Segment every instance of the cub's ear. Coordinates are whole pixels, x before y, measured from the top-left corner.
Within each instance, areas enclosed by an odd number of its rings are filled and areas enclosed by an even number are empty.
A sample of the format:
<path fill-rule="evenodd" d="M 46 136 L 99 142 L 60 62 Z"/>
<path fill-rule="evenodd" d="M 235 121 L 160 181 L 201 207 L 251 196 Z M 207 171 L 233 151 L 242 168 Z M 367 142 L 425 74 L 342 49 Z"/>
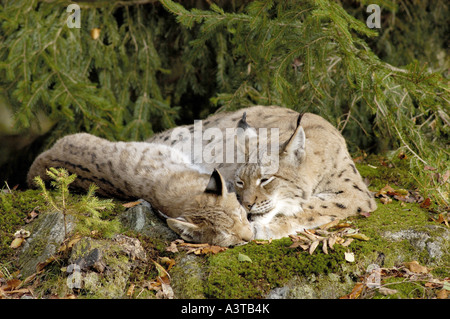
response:
<path fill-rule="evenodd" d="M 301 114 L 297 120 L 297 126 L 294 132 L 288 141 L 285 145 L 281 150 L 280 155 L 284 158 L 290 161 L 293 163 L 297 163 L 302 162 L 306 154 L 305 150 L 305 146 L 306 140 L 305 133 L 302 126 L 300 124 Z"/>
<path fill-rule="evenodd" d="M 225 196 L 227 193 L 227 185 L 225 181 L 220 173 L 217 169 L 214 169 L 213 173 L 212 173 L 209 181 L 207 186 L 205 190 L 206 193 L 210 193 L 215 194 L 219 196 Z"/>
<path fill-rule="evenodd" d="M 170 218 L 166 220 L 169 227 L 170 228 L 179 235 L 185 240 L 191 242 L 201 242 L 200 230 L 199 226 L 187 221 L 186 219 L 182 217 L 177 217 L 179 218 Z"/>

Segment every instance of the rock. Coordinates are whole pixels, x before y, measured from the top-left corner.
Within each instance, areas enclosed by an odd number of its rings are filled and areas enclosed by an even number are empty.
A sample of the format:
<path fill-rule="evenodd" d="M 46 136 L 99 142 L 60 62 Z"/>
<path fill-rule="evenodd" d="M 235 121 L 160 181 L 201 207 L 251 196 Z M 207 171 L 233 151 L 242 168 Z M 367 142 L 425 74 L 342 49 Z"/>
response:
<path fill-rule="evenodd" d="M 283 287 L 272 289 L 266 296 L 267 299 L 336 299 L 346 294 L 347 291 L 353 287 L 354 283 L 350 278 L 346 276 L 342 277 L 336 274 L 331 273 L 327 275 L 322 274 L 317 276 L 313 275 L 309 278 L 301 277 L 295 277 L 287 282 Z"/>
<path fill-rule="evenodd" d="M 386 238 L 395 241 L 399 241 L 406 240 L 410 243 L 412 247 L 420 253 L 421 252 L 426 251 L 431 259 L 439 262 L 444 255 L 444 254 L 448 254 L 449 243 L 450 239 L 450 230 L 445 227 L 437 225 L 433 226 L 428 225 L 426 228 L 419 230 L 409 229 L 393 232 L 387 231 L 382 235 Z"/>
<path fill-rule="evenodd" d="M 128 209 L 120 215 L 120 220 L 123 225 L 129 229 L 155 239 L 157 239 L 169 242 L 179 238 L 179 236 L 169 228 L 165 222 L 154 212 L 151 206 L 148 202 L 141 200 L 141 204 Z"/>
<path fill-rule="evenodd" d="M 25 278 L 36 272 L 37 265 L 44 262 L 49 258 L 57 253 L 65 238 L 64 215 L 59 212 L 48 213 L 42 214 L 30 224 L 28 229 L 31 233 L 31 237 L 27 238 L 19 255 L 18 262 L 23 278 Z M 69 234 L 73 230 L 75 225 L 73 217 L 67 214 L 66 219 L 66 229 Z"/>
<path fill-rule="evenodd" d="M 82 288 L 86 290 L 88 294 L 96 298 L 123 298 L 126 294 L 126 288 L 131 272 L 133 268 L 139 266 L 141 262 L 146 260 L 146 255 L 141 245 L 139 240 L 122 235 L 117 235 L 111 240 L 103 239 L 99 240 L 86 237 L 83 238 L 74 245 L 69 261 L 68 271 L 69 277 L 77 271 L 81 273 L 76 288 Z"/>
<path fill-rule="evenodd" d="M 206 277 L 204 266 L 204 259 L 198 256 L 191 254 L 182 254 L 177 255 L 175 266 L 170 270 L 171 278 L 171 285 L 174 293 L 174 297 L 178 299 L 204 299 L 203 286 L 205 277 Z"/>

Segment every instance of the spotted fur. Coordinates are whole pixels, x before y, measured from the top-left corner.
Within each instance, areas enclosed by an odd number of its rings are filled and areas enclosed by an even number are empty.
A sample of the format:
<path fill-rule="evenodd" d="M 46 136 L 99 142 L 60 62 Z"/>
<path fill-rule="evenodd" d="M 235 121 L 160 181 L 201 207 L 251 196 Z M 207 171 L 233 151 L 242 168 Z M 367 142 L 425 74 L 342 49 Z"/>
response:
<path fill-rule="evenodd" d="M 249 241 L 253 236 L 245 211 L 239 203 L 234 193 L 229 193 L 222 175 L 215 169 L 210 175 L 198 166 L 191 164 L 190 159 L 170 146 L 154 143 L 132 142 L 112 142 L 84 133 L 67 136 L 61 139 L 51 148 L 36 158 L 28 172 L 28 184 L 34 187 L 33 178 L 39 176 L 48 181 L 46 170 L 50 167 L 62 167 L 78 176 L 72 186 L 86 190 L 93 182 L 99 187 L 98 194 L 105 196 L 112 196 L 125 199 L 143 198 L 151 203 L 153 207 L 168 217 L 167 224 L 185 240 L 196 242 L 206 242 L 222 246 L 229 246 Z"/>

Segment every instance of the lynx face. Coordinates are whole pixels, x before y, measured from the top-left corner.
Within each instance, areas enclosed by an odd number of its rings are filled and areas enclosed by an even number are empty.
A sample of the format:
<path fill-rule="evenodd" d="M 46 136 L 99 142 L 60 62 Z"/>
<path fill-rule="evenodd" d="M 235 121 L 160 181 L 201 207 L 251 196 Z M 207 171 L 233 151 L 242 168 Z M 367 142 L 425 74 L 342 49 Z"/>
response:
<path fill-rule="evenodd" d="M 237 170 L 235 178 L 235 186 L 236 192 L 242 204 L 248 211 L 251 217 L 260 217 L 264 216 L 265 219 L 270 219 L 279 213 L 289 216 L 302 211 L 301 205 L 309 195 L 306 187 L 309 183 L 307 179 L 303 178 L 299 167 L 305 159 L 305 136 L 303 128 L 299 127 L 288 141 L 280 147 L 279 156 L 279 167 L 277 172 L 273 174 L 264 173 L 271 170 L 265 170 L 264 160 L 260 160 L 256 163 L 247 163 L 243 165 Z M 270 162 L 267 160 L 266 165 L 270 166 Z"/>
<path fill-rule="evenodd" d="M 167 223 L 169 227 L 180 235 L 186 241 L 201 243 L 208 243 L 215 245 L 226 247 L 242 244 L 251 240 L 253 235 L 250 225 L 247 219 L 247 213 L 240 204 L 235 210 L 231 211 L 216 210 L 200 211 L 195 212 L 182 217 L 168 219 Z M 237 204 L 237 199 L 235 198 Z"/>

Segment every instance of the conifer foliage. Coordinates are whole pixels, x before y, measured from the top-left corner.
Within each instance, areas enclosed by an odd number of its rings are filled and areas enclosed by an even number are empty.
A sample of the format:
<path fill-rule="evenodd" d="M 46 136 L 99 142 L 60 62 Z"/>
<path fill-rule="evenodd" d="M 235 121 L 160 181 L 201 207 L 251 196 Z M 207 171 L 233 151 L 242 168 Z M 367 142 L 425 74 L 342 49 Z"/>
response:
<path fill-rule="evenodd" d="M 359 14 L 349 15 L 340 2 L 329 0 L 208 1 L 198 7 L 198 1 L 80 1 L 81 28 L 69 28 L 66 23 L 69 15 L 65 10 L 71 1 L 5 0 L 0 7 L 0 82 L 15 112 L 18 125 L 28 127 L 36 114 L 43 111 L 55 121 L 54 136 L 77 131 L 85 131 L 112 139 L 144 139 L 155 131 L 174 126 L 177 119 L 188 122 L 217 110 L 231 110 L 255 104 L 277 105 L 320 114 L 337 126 L 345 135 L 352 151 L 362 148 L 374 152 L 387 149 L 401 149 L 411 154 L 419 171 L 425 165 L 433 166 L 443 173 L 448 169 L 450 124 L 449 108 L 450 92 L 448 81 L 440 73 L 429 70 L 425 64 L 414 60 L 405 65 L 392 65 L 379 58 L 370 47 L 382 33 L 384 45 L 389 32 L 369 29 Z M 397 10 L 396 1 L 374 1 L 388 12 Z M 370 2 L 360 0 L 360 7 L 364 9 Z M 441 8 L 446 8 L 442 1 L 436 0 Z M 403 38 L 402 47 L 408 45 Z M 402 7 L 410 3 L 402 1 Z"/>

